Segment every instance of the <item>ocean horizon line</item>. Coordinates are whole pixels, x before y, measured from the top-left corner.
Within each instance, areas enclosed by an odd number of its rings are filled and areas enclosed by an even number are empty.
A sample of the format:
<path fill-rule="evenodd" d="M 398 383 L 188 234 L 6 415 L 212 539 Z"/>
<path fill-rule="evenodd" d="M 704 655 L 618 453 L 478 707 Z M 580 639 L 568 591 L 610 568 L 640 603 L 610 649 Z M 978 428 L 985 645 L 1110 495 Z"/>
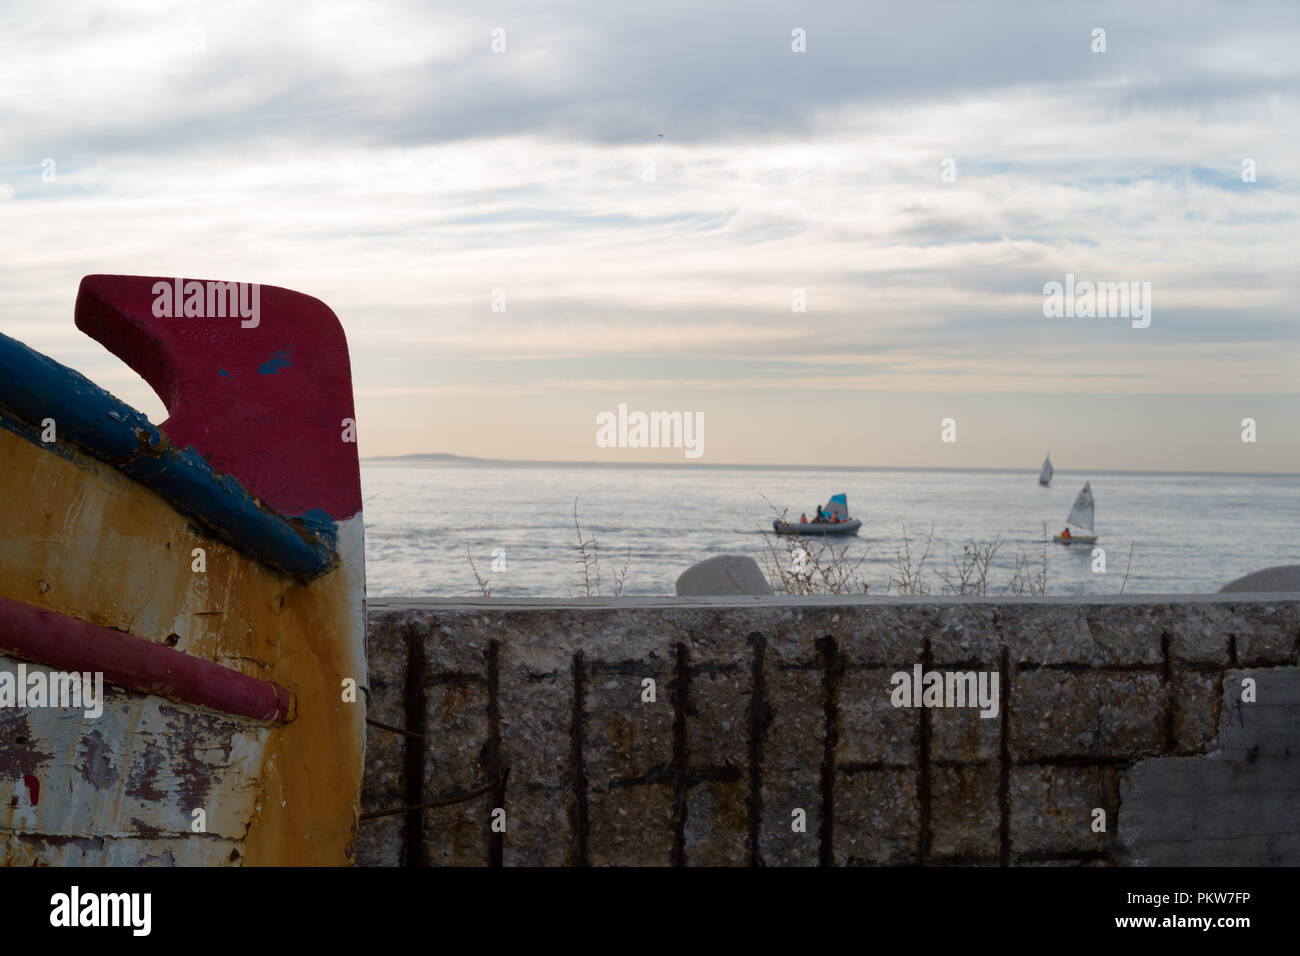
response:
<path fill-rule="evenodd" d="M 360 462 L 381 462 L 509 466 L 516 467 L 559 467 L 697 469 L 777 471 L 939 472 L 968 472 L 1022 474 L 1037 474 L 1037 467 L 975 467 L 884 465 L 810 465 L 667 461 L 655 462 L 508 459 L 465 456 L 448 453 L 412 453 L 404 455 L 383 455 L 361 457 Z M 1127 475 L 1182 476 L 1269 477 L 1300 477 L 1300 472 L 1220 471 L 1194 470 L 1157 470 L 1102 468 L 1083 470 L 1056 467 L 1055 475 Z"/>

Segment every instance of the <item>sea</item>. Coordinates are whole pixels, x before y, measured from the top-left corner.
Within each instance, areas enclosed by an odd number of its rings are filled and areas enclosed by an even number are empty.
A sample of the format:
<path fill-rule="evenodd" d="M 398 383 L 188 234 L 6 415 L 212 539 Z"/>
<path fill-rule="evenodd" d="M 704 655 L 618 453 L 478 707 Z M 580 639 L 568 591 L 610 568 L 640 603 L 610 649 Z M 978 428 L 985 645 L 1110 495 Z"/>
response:
<path fill-rule="evenodd" d="M 921 584 L 932 594 L 953 593 L 937 573 L 944 569 L 955 582 L 966 544 L 1000 542 L 988 575 L 987 594 L 1005 593 L 1019 557 L 1035 569 L 1046 558 L 1047 595 L 1209 593 L 1241 575 L 1272 565 L 1300 563 L 1300 475 L 1057 471 L 1049 487 L 1039 486 L 1036 471 L 813 468 L 795 467 L 509 463 L 468 460 L 370 459 L 361 461 L 368 591 L 369 596 L 482 596 L 478 576 L 494 598 L 566 598 L 590 595 L 672 596 L 678 575 L 695 563 L 718 554 L 749 555 L 770 572 L 775 561 L 800 560 L 772 532 L 772 520 L 785 510 L 796 521 L 839 492 L 847 495 L 850 514 L 864 522 L 858 535 L 831 540 L 842 560 L 856 564 L 857 593 L 898 594 L 899 558 L 910 548 L 913 566 L 930 541 Z M 1052 544 L 1085 481 L 1090 483 L 1095 502 L 1095 546 Z M 590 559 L 584 575 L 574 511 Z"/>

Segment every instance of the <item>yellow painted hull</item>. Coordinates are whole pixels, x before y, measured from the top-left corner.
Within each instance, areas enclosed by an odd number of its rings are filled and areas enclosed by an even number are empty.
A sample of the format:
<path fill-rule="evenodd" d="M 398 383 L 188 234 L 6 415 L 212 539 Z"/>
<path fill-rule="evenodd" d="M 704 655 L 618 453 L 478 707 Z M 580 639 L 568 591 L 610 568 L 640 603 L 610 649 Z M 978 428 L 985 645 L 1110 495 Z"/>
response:
<path fill-rule="evenodd" d="M 147 863 L 312 865 L 349 864 L 355 841 L 364 750 L 364 694 L 346 701 L 345 681 L 366 684 L 361 516 L 339 525 L 340 566 L 305 584 L 271 569 L 255 558 L 202 533 L 158 493 L 68 446 L 42 447 L 0 428 L 0 596 L 129 634 L 289 689 L 294 709 L 284 724 L 231 717 L 159 696 L 116 693 L 102 723 L 55 709 L 0 712 L 0 721 L 22 721 L 22 732 L 0 743 L 0 758 L 47 782 L 37 801 L 0 800 L 0 863 Z M 197 548 L 203 552 L 205 570 L 194 571 Z M 197 830 L 194 810 L 203 810 L 204 831 Z"/>

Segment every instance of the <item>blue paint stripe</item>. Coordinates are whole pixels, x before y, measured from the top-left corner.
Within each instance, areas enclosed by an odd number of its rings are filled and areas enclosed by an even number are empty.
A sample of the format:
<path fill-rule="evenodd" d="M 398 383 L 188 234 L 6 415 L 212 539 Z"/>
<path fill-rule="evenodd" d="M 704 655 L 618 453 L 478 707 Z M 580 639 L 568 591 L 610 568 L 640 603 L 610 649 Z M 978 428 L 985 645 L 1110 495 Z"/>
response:
<path fill-rule="evenodd" d="M 160 494 L 178 511 L 197 520 L 206 531 L 292 577 L 308 580 L 331 570 L 339 561 L 334 550 L 338 526 L 326 513 L 315 509 L 298 520 L 302 530 L 255 498 L 231 475 L 219 475 L 194 448 L 174 449 L 163 432 L 140 413 L 74 371 L 0 333 L 0 406 L 10 411 L 20 422 L 0 413 L 0 425 L 41 447 L 63 454 L 56 446 L 40 442 L 41 421 L 53 418 L 59 443 L 69 441 Z"/>

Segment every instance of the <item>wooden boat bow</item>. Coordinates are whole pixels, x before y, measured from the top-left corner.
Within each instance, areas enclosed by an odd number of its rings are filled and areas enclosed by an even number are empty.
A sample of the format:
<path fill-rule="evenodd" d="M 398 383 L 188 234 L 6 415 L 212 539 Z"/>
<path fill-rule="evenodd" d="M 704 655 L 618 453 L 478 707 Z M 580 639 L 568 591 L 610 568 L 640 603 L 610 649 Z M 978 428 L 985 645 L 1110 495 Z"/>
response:
<path fill-rule="evenodd" d="M 349 359 L 343 328 L 330 308 L 312 297 L 277 287 L 153 277 L 95 275 L 81 281 L 75 323 L 145 377 L 170 414 L 159 426 L 70 369 L 0 334 L 0 452 L 10 464 L 0 474 L 0 787 L 22 793 L 0 809 L 0 862 L 145 865 L 156 862 L 309 864 L 348 863 L 353 852 L 364 746 L 365 675 L 363 530 Z M 29 698 L 19 707 L 4 696 L 16 673 L 40 670 L 103 676 L 103 715 L 70 718 L 68 708 Z"/>

